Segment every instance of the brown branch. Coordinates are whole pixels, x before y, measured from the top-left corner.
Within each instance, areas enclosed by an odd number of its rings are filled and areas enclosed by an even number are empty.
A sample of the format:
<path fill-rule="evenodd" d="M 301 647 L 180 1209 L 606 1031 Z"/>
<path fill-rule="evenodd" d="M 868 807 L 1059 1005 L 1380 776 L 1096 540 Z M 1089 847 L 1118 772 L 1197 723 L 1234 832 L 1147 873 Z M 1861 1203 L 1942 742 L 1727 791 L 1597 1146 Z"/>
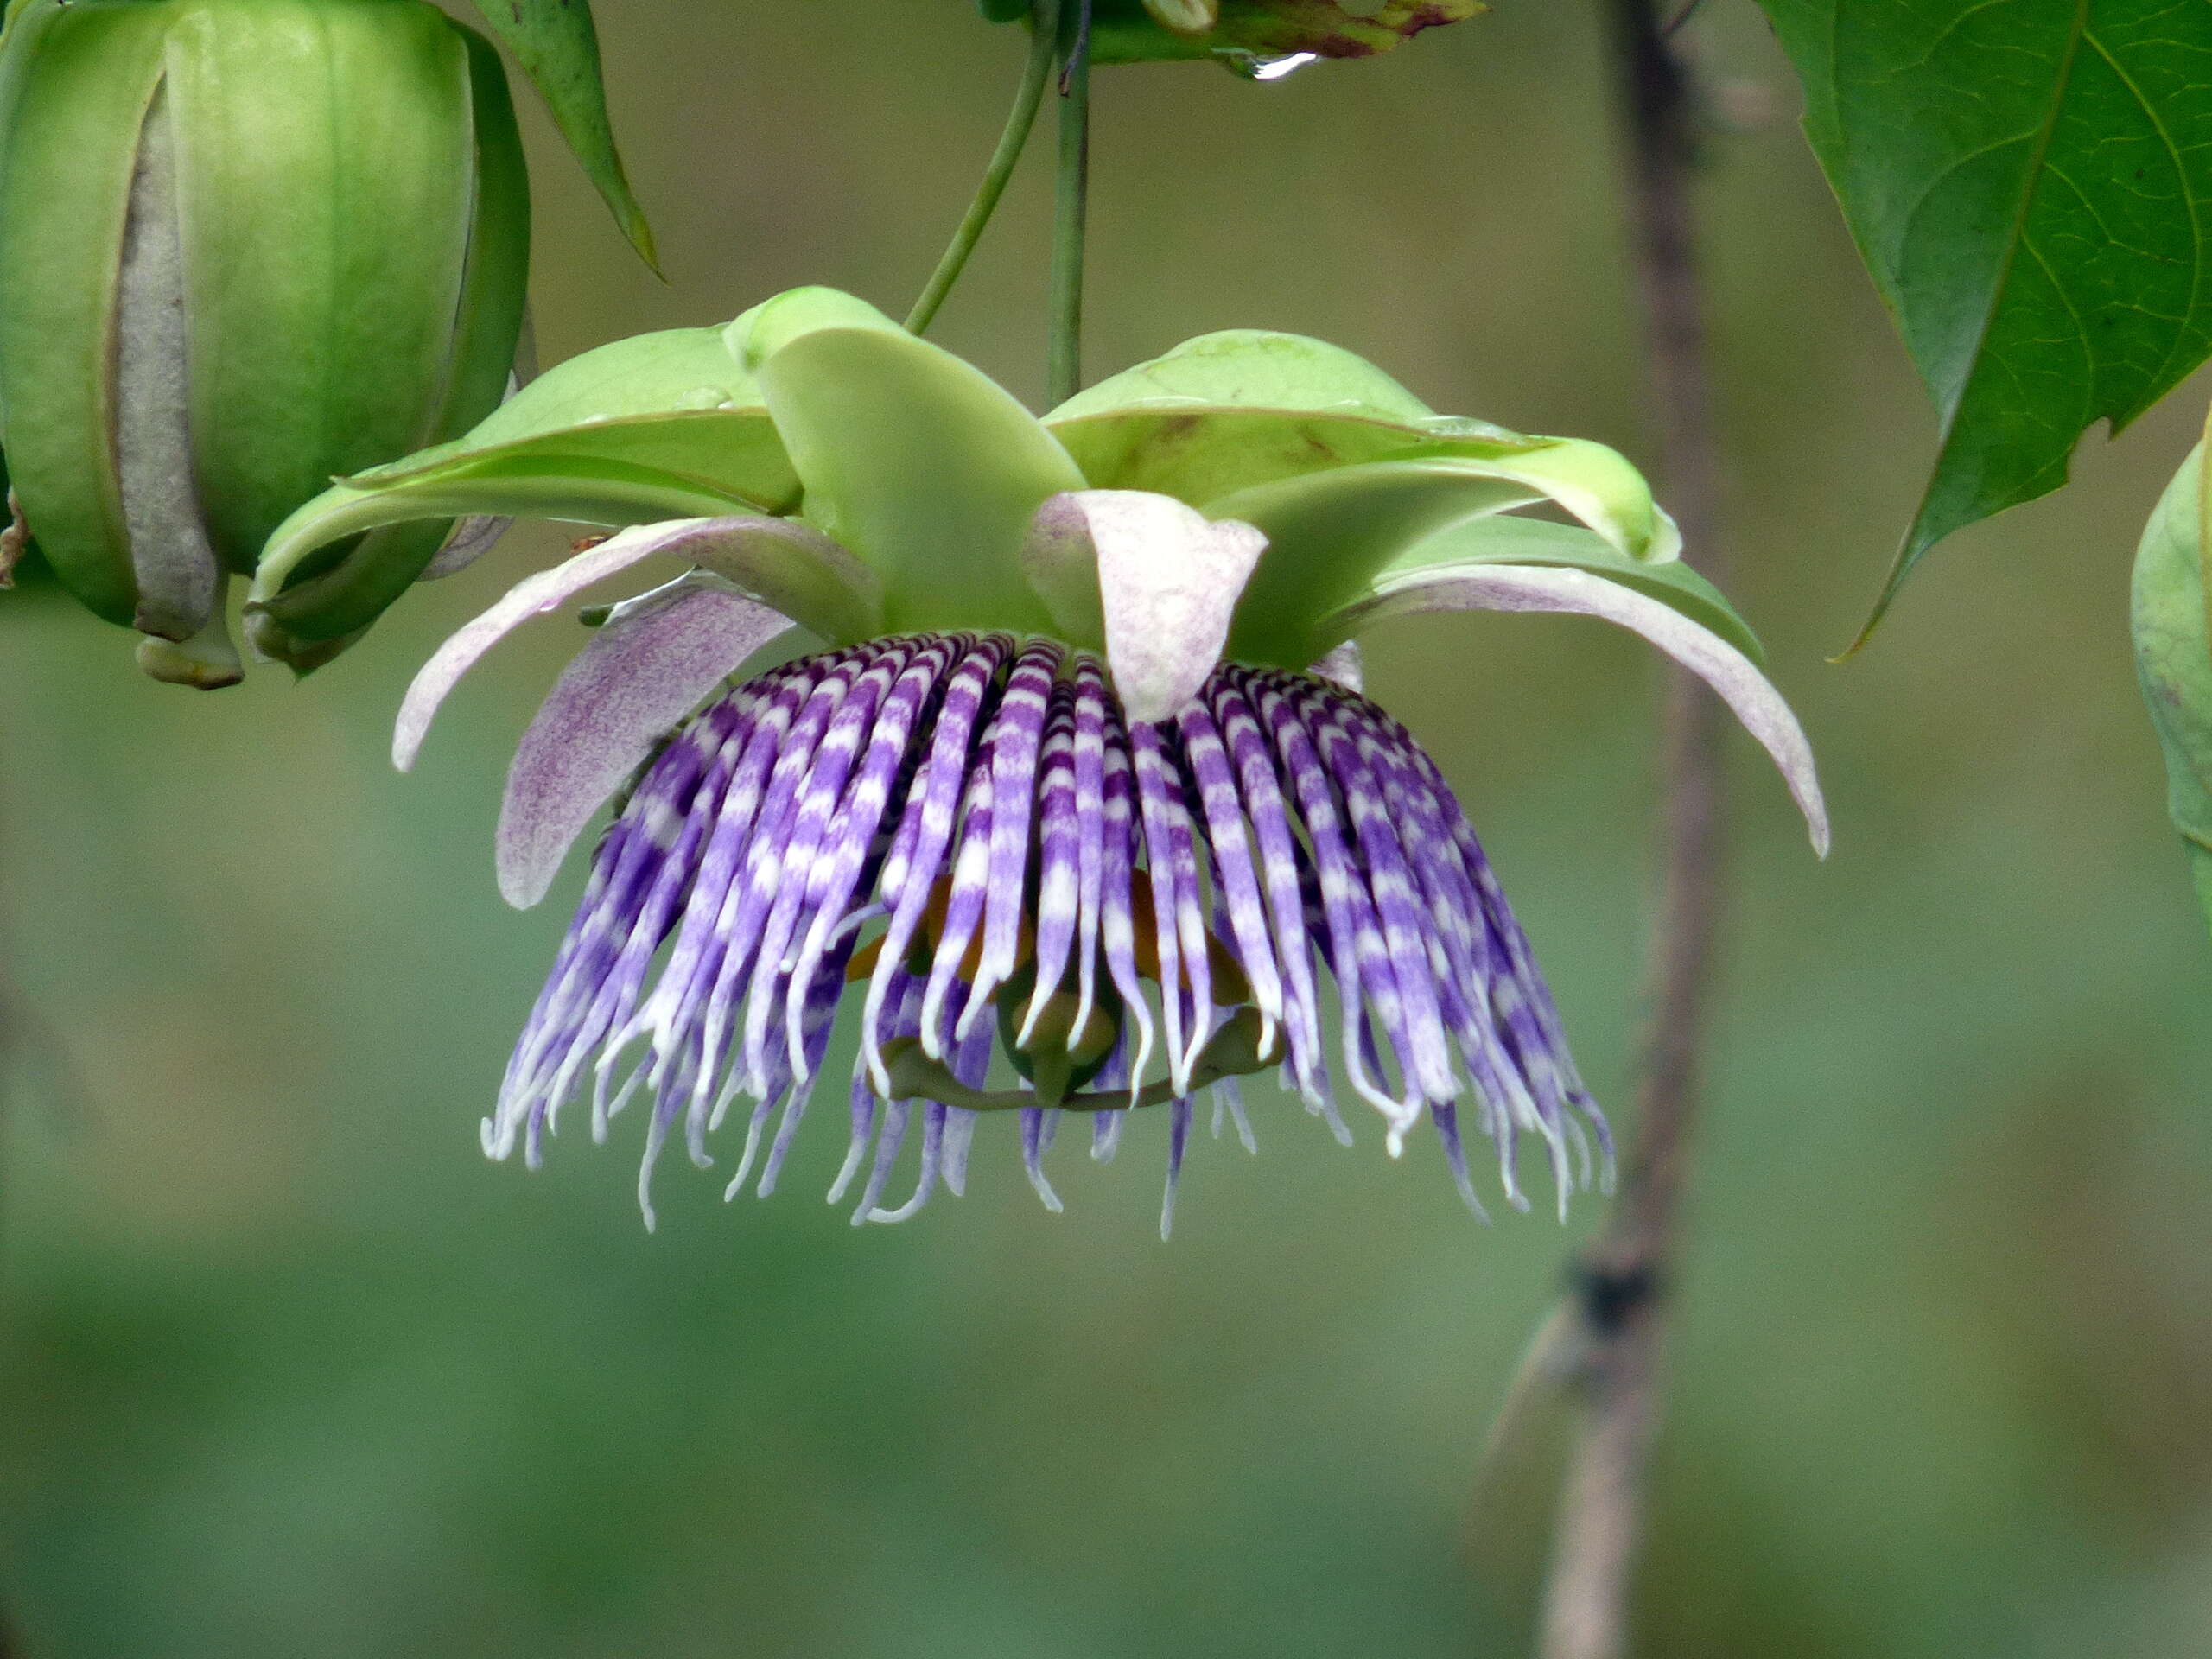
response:
<path fill-rule="evenodd" d="M 1715 969 L 1726 858 L 1721 707 L 1694 677 L 1672 669 L 1664 713 L 1661 899 L 1650 951 L 1651 1026 L 1641 1061 L 1636 1131 L 1611 1221 L 1580 1265 L 1578 1375 L 1587 1413 L 1564 1478 L 1539 1649 L 1544 1659 L 1618 1659 L 1628 1651 L 1630 1591 L 1643 1528 L 1645 1465 L 1660 1411 L 1662 1338 Z M 1720 470 L 1688 191 L 1694 157 L 1692 90 L 1653 0 L 1607 0 L 1623 132 L 1632 264 L 1645 334 L 1644 351 L 1660 442 L 1662 489 L 1704 575 L 1724 576 L 1718 522 Z"/>

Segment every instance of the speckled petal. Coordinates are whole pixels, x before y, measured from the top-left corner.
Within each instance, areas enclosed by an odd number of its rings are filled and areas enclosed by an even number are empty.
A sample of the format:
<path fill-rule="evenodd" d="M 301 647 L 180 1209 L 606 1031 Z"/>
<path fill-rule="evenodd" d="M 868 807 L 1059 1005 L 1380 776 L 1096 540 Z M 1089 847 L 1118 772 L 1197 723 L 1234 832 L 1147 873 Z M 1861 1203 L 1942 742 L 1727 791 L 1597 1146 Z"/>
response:
<path fill-rule="evenodd" d="M 1117 690 L 1131 722 L 1155 721 L 1170 717 L 1198 690 L 1218 660 L 1234 608 L 1267 541 L 1256 528 L 1234 520 L 1211 521 L 1172 497 L 1138 491 L 1081 491 L 1053 496 L 1039 512 L 1024 562 L 1033 583 L 1054 614 L 1078 639 L 1103 638 Z"/>
<path fill-rule="evenodd" d="M 543 897 L 574 840 L 606 801 L 696 704 L 757 650 L 790 626 L 779 613 L 719 585 L 678 582 L 606 622 L 570 663 L 525 731 L 510 769 L 497 839 L 497 871 L 501 893 L 517 908 L 528 908 Z"/>
<path fill-rule="evenodd" d="M 1389 616 L 1433 611 L 1476 609 L 1577 613 L 1599 617 L 1633 629 L 1708 683 L 1772 758 L 1804 815 L 1815 850 L 1826 856 L 1830 831 L 1811 752 L 1801 727 L 1780 694 L 1745 654 L 1669 606 L 1601 576 L 1574 569 L 1471 563 L 1427 568 L 1389 580 L 1327 625 L 1331 631 L 1344 634 Z"/>
<path fill-rule="evenodd" d="M 741 541 L 766 560 L 780 550 L 796 564 L 811 558 L 829 562 L 850 556 L 805 527 L 768 517 L 713 520 L 681 520 L 623 531 L 514 585 L 494 605 L 448 638 L 418 672 L 404 696 L 395 726 L 392 761 L 400 771 L 410 770 L 438 707 L 463 674 L 507 633 L 533 617 L 553 613 L 588 588 L 681 543 L 683 534 L 704 523 L 719 526 L 723 542 Z M 773 604 L 774 589 L 741 582 L 743 589 Z M 733 559 L 731 569 L 745 568 Z"/>

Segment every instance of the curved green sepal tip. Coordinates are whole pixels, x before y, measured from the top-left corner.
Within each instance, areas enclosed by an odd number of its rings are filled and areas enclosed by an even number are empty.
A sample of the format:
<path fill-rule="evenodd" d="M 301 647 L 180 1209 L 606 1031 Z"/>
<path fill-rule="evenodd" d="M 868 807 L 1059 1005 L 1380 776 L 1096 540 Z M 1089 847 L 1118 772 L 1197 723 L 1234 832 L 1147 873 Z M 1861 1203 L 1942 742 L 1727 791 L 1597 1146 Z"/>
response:
<path fill-rule="evenodd" d="M 315 550 L 359 531 L 415 519 L 475 514 L 524 516 L 616 527 L 665 518 L 791 511 L 798 503 L 798 482 L 753 378 L 729 353 L 721 328 L 696 328 L 637 336 L 582 353 L 539 378 L 461 438 L 341 481 L 291 515 L 270 539 L 255 581 L 255 602 L 274 601 Z"/>
<path fill-rule="evenodd" d="M 1418 421 L 1433 412 L 1390 376 L 1355 353 L 1314 338 L 1271 330 L 1223 330 L 1189 339 L 1158 358 L 1134 365 L 1077 394 L 1046 416 L 1050 423 L 1135 408 L 1229 407 L 1333 412 L 1387 421 Z"/>
<path fill-rule="evenodd" d="M 1045 420 L 1095 487 L 1149 490 L 1200 503 L 1276 480 L 1378 459 L 1418 441 L 1429 410 L 1395 381 L 1355 354 L 1306 336 L 1240 329 L 1201 336 L 1090 387 L 1051 412 Z"/>
<path fill-rule="evenodd" d="M 874 305 L 845 292 L 822 285 L 809 285 L 782 292 L 746 311 L 721 331 L 727 352 L 749 374 L 757 375 L 769 357 L 810 333 L 828 329 L 857 329 L 906 337 L 908 332 Z"/>
<path fill-rule="evenodd" d="M 2133 579 L 2133 632 L 2139 682 L 2168 770 L 2170 817 L 2188 852 L 2193 881 L 2209 924 L 2212 922 L 2212 489 L 2208 489 L 2208 445 L 2201 442 L 2177 474 L 2152 513 L 2139 544 Z"/>
<path fill-rule="evenodd" d="M 360 537 L 329 569 L 319 569 L 276 592 L 266 594 L 257 586 L 250 590 L 249 608 L 269 614 L 274 624 L 303 648 L 357 635 L 377 620 L 423 573 L 451 531 L 451 518 L 442 516 L 424 522 L 385 523 Z"/>
<path fill-rule="evenodd" d="M 1269 541 L 1241 606 L 1230 639 L 1230 653 L 1250 659 L 1302 666 L 1327 648 L 1315 632 L 1323 619 L 1364 597 L 1382 572 L 1452 527 L 1548 499 L 1585 519 L 1592 542 L 1612 551 L 1623 563 L 1661 565 L 1637 555 L 1634 537 L 1641 530 L 1648 547 L 1656 512 L 1640 482 L 1619 502 L 1578 474 L 1576 450 L 1593 451 L 1618 461 L 1601 447 L 1560 442 L 1498 458 L 1452 457 L 1382 461 L 1280 480 L 1208 502 L 1207 515 L 1254 524 Z"/>
<path fill-rule="evenodd" d="M 638 423 L 704 415 L 728 416 L 728 437 L 741 441 L 740 449 L 718 465 L 724 487 L 735 495 L 787 497 L 796 493 L 796 480 L 777 454 L 757 380 L 733 356 L 721 327 L 662 331 L 624 339 L 582 353 L 539 376 L 460 438 L 354 476 L 349 483 L 376 488 L 429 474 L 456 462 L 489 460 L 497 450 L 544 440 L 569 440 L 588 454 L 603 428 L 639 431 Z M 770 441 L 766 449 L 742 444 L 742 429 L 749 421 Z M 670 470 L 683 470 L 683 439 L 669 451 Z M 636 451 L 626 451 L 624 459 L 644 460 Z"/>
<path fill-rule="evenodd" d="M 1680 540 L 1639 474 L 1619 453 L 1599 443 L 1519 434 L 1486 422 L 1433 413 L 1397 382 L 1357 355 L 1317 340 L 1263 331 L 1229 331 L 1202 336 L 1089 389 L 1048 415 L 1046 423 L 1096 487 L 1152 490 L 1202 505 L 1211 517 L 1243 517 L 1234 499 L 1259 486 L 1374 462 L 1458 461 L 1520 480 L 1561 504 L 1631 556 L 1652 561 L 1677 557 Z"/>
<path fill-rule="evenodd" d="M 1491 563 L 1566 567 L 1588 571 L 1662 601 L 1731 645 L 1764 668 L 1764 652 L 1754 632 L 1717 588 L 1681 560 L 1653 563 L 1630 557 L 1586 527 L 1510 516 L 1484 518 L 1452 527 L 1424 540 L 1376 573 L 1373 585 L 1381 586 L 1414 571 L 1447 564 Z"/>
<path fill-rule="evenodd" d="M 740 355 L 757 370 L 765 400 L 806 488 L 803 515 L 884 577 L 890 626 L 1046 628 L 1051 619 L 1021 576 L 1020 556 L 1037 509 L 1049 496 L 1084 486 L 1083 476 L 1066 453 L 1017 399 L 967 362 L 911 334 L 865 303 L 830 289 L 805 289 L 779 296 L 747 315 Z"/>

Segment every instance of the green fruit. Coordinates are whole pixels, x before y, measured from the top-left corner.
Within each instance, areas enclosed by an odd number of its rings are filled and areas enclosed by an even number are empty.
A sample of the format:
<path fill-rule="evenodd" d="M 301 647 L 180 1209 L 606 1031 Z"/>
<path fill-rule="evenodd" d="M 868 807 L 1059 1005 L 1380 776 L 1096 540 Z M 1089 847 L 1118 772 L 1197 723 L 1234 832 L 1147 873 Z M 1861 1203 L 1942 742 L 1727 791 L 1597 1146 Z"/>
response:
<path fill-rule="evenodd" d="M 0 54 L 0 423 L 24 518 L 63 584 L 97 614 L 158 639 L 140 654 L 151 673 L 204 685 L 237 678 L 221 613 L 229 575 L 250 574 L 270 531 L 331 480 L 464 432 L 498 404 L 513 359 L 527 274 L 528 205 L 519 142 L 499 59 L 484 40 L 418 0 L 31 0 L 10 21 Z M 303 666 L 369 622 L 433 557 L 444 531 L 435 524 L 375 531 L 301 572 L 286 615 L 255 635 L 269 653 Z"/>
<path fill-rule="evenodd" d="M 2212 922 L 2212 492 L 2206 488 L 2209 439 L 2192 450 L 2153 512 L 2139 544 L 2133 580 L 2133 633 L 2140 685 L 2167 762 L 2170 817 L 2184 845 L 2202 908 Z"/>

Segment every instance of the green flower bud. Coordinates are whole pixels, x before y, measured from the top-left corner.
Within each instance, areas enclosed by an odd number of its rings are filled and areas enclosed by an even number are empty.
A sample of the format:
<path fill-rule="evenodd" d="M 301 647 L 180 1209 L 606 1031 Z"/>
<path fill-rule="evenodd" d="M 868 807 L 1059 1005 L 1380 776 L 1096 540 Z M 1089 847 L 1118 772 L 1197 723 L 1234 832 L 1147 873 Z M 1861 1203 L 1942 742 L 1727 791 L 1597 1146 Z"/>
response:
<path fill-rule="evenodd" d="M 498 404 L 512 368 L 522 312 L 528 243 L 527 181 L 503 70 L 488 43 L 422 0 L 33 0 L 12 17 L 0 54 L 0 411 L 10 469 L 26 524 L 64 585 L 99 616 L 149 636 L 140 661 L 156 677 L 207 686 L 238 677 L 222 616 L 228 576 L 251 573 L 270 531 L 330 480 L 465 431 Z M 255 643 L 300 667 L 332 653 L 423 570 L 446 532 L 432 523 L 388 529 L 327 550 Z"/>
<path fill-rule="evenodd" d="M 2139 545 L 2133 581 L 2133 631 L 2140 684 L 2168 764 L 2170 817 L 2187 850 L 2200 904 L 2212 920 L 2212 617 L 2207 562 L 2212 562 L 2212 495 L 2206 491 L 2207 445 L 2200 443 L 2181 468 L 2153 512 Z"/>

